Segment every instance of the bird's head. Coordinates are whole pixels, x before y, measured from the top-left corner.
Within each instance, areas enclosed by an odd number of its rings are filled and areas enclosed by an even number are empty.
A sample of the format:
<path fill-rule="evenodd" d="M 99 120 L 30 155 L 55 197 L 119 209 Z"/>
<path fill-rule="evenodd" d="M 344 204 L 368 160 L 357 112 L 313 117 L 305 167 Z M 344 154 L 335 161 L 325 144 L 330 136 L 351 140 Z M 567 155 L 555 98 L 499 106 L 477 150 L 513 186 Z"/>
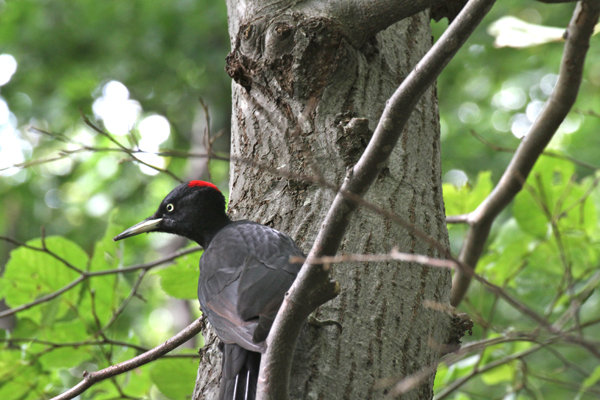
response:
<path fill-rule="evenodd" d="M 203 246 L 224 226 L 230 221 L 225 212 L 225 198 L 214 184 L 207 182 L 194 180 L 178 186 L 165 197 L 155 213 L 151 216 L 114 237 L 114 241 L 120 240 L 146 232 L 164 232 L 186 237 L 197 242 Z"/>

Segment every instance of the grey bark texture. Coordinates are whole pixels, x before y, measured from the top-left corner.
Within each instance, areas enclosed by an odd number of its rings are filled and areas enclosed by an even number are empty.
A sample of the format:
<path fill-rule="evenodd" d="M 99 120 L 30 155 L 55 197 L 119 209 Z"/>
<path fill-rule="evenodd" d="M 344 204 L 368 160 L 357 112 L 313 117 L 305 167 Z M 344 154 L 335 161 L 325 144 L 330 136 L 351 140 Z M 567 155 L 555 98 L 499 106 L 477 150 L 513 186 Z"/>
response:
<path fill-rule="evenodd" d="M 354 164 L 362 153 L 378 120 L 386 101 L 406 75 L 431 46 L 428 12 L 415 14 L 366 40 L 354 40 L 340 27 L 340 21 L 328 18 L 321 8 L 313 14 L 309 7 L 296 8 L 296 2 L 282 1 L 271 4 L 228 0 L 228 9 L 232 51 L 227 61 L 227 69 L 233 79 L 232 154 L 229 209 L 232 219 L 248 219 L 271 226 L 290 235 L 305 251 L 309 250 L 322 220 L 334 197 L 334 192 L 315 183 L 291 179 L 290 173 L 323 177 L 328 182 L 340 185 L 348 167 Z M 390 262 L 386 263 L 351 263 L 335 265 L 331 276 L 341 284 L 341 295 L 318 310 L 319 319 L 335 319 L 344 326 L 341 334 L 335 326 L 318 328 L 308 325 L 297 344 L 290 390 L 292 399 L 382 399 L 390 386 L 382 387 L 382 380 L 392 382 L 437 362 L 451 333 L 452 317 L 444 308 L 429 304 L 449 304 L 450 271 L 426 266 Z M 448 245 L 441 185 L 439 123 L 436 94 L 431 89 L 422 98 L 389 162 L 365 198 L 400 215 L 443 244 Z M 339 253 L 387 253 L 395 246 L 401 251 L 439 257 L 438 253 L 409 232 L 372 212 L 360 208 L 353 218 Z M 204 349 L 207 355 L 200 364 L 194 399 L 212 399 L 217 397 L 220 365 L 218 349 Z M 401 398 L 428 399 L 432 397 L 433 375 Z"/>

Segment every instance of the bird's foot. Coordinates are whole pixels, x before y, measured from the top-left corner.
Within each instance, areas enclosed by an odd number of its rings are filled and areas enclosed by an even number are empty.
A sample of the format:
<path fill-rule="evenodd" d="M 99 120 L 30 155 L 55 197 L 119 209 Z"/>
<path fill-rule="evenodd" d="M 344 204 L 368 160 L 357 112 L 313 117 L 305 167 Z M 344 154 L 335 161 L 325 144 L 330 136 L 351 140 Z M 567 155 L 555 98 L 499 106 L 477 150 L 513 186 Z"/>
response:
<path fill-rule="evenodd" d="M 316 318 L 315 313 L 313 313 L 309 315 L 308 320 L 308 324 L 313 326 L 320 327 L 332 325 L 334 325 L 339 328 L 340 334 L 343 330 L 342 326 L 338 321 L 334 320 L 320 320 Z"/>

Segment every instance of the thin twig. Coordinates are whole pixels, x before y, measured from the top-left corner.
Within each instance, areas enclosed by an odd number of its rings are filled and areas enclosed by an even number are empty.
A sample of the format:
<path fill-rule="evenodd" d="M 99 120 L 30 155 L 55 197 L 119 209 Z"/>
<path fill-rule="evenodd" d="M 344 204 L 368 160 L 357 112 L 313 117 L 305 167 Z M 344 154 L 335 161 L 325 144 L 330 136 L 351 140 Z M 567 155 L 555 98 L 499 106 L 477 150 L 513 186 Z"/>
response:
<path fill-rule="evenodd" d="M 588 169 L 595 170 L 599 170 L 600 167 L 574 158 L 567 155 L 561 154 L 551 150 L 546 150 L 542 152 L 543 156 L 551 157 L 568 161 L 574 164 Z M 518 149 L 500 146 L 495 144 L 491 142 L 481 135 L 476 132 L 474 129 L 469 132 L 479 141 L 486 146 L 495 151 L 502 152 L 511 153 L 515 153 Z"/>
<path fill-rule="evenodd" d="M 528 349 L 499 359 L 489 363 L 484 366 L 477 369 L 473 369 L 470 373 L 454 381 L 448 386 L 439 392 L 434 398 L 434 400 L 441 400 L 445 398 L 458 388 L 463 385 L 476 376 L 492 369 L 508 363 L 521 358 L 538 351 L 544 348 L 544 345 L 540 344 L 541 345 L 533 346 Z"/>
<path fill-rule="evenodd" d="M 135 156 L 136 151 L 128 148 L 124 146 L 109 133 L 101 129 L 91 122 L 81 110 L 81 116 L 85 124 L 92 128 L 93 130 L 106 137 L 119 148 L 126 153 L 135 161 L 159 172 L 165 173 L 174 179 L 181 183 L 184 181 L 181 179 L 167 169 L 154 166 L 141 160 Z"/>
<path fill-rule="evenodd" d="M 590 38 L 598 18 L 600 2 L 591 0 L 578 3 L 567 31 L 568 35 L 565 46 L 559 77 L 555 88 L 544 108 L 519 146 L 513 158 L 498 184 L 490 194 L 469 217 L 470 225 L 458 259 L 464 264 L 475 268 L 481 255 L 490 231 L 491 225 L 498 215 L 513 199 L 520 190 L 536 162 L 568 113 L 577 97 L 582 78 L 582 72 Z M 454 276 L 451 298 L 452 305 L 457 306 L 465 295 L 471 280 L 469 274 L 459 269 Z"/>
<path fill-rule="evenodd" d="M 311 259 L 310 262 L 314 265 L 324 265 L 348 262 L 377 262 L 396 261 L 409 262 L 436 267 L 447 268 L 455 268 L 459 265 L 455 261 L 424 256 L 425 255 L 416 254 L 402 253 L 394 249 L 388 254 L 346 254 L 335 256 L 325 256 Z M 307 258 L 301 257 L 290 257 L 290 263 L 298 263 L 305 262 Z"/>
<path fill-rule="evenodd" d="M 142 269 L 139 274 L 127 298 L 122 302 L 120 306 L 113 314 L 111 318 L 96 334 L 102 335 L 104 337 L 104 333 L 116 320 L 120 314 L 124 311 L 126 307 L 134 296 L 136 296 L 139 287 L 144 277 L 148 271 L 148 269 Z"/>
<path fill-rule="evenodd" d="M 171 351 L 192 338 L 201 331 L 202 323 L 199 318 L 179 333 L 160 345 L 145 353 L 126 361 L 95 372 L 88 373 L 86 370 L 83 374 L 83 379 L 79 384 L 55 397 L 51 400 L 67 400 L 75 398 L 96 383 L 134 369 L 157 359 Z"/>
<path fill-rule="evenodd" d="M 0 318 L 8 316 L 44 303 L 53 299 L 76 286 L 85 280 L 95 276 L 100 276 L 112 274 L 125 273 L 137 271 L 142 269 L 147 270 L 161 265 L 184 255 L 192 253 L 201 250 L 200 246 L 193 248 L 177 252 L 168 256 L 152 262 L 134 265 L 129 267 L 91 272 L 82 272 L 80 276 L 62 288 L 45 296 L 38 298 L 34 301 L 0 312 Z M 8 241 L 12 243 L 21 243 L 13 239 L 0 236 L 0 238 Z"/>
<path fill-rule="evenodd" d="M 54 258 L 68 268 L 79 274 L 84 274 L 85 272 L 68 261 L 47 248 L 45 240 L 45 229 L 42 227 L 41 232 L 42 235 L 41 238 L 42 247 L 38 247 L 27 244 L 6 236 L 0 235 L 0 240 L 8 242 L 17 246 L 26 248 L 31 250 L 48 254 Z M 2 316 L 0 313 L 0 319 Z"/>
<path fill-rule="evenodd" d="M 136 350 L 141 353 L 151 350 L 150 348 L 126 342 L 115 340 L 109 338 L 98 340 L 90 340 L 74 342 L 55 342 L 33 338 L 0 338 L 0 343 L 34 343 L 48 346 L 51 349 L 55 349 L 67 347 L 71 347 L 76 349 L 82 347 L 97 346 L 101 346 L 105 345 L 127 347 Z M 173 355 L 166 355 L 162 358 L 200 358 L 199 354 L 175 354 Z"/>

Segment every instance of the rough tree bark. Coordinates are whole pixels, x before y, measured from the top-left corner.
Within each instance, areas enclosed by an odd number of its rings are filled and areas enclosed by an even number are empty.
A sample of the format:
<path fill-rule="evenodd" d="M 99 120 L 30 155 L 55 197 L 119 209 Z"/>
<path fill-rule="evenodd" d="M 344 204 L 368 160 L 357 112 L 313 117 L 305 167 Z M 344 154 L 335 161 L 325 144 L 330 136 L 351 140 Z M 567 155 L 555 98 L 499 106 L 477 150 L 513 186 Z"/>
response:
<path fill-rule="evenodd" d="M 236 161 L 232 161 L 230 178 L 231 192 L 229 209 L 233 219 L 248 219 L 272 226 L 291 235 L 305 251 L 309 250 L 321 222 L 335 195 L 331 190 L 314 183 L 289 178 L 289 173 L 318 176 L 340 186 L 349 166 L 358 160 L 376 125 L 386 101 L 406 75 L 431 46 L 428 12 L 415 14 L 371 37 L 355 36 L 345 28 L 353 23 L 342 23 L 343 13 L 328 13 L 330 9 L 289 1 L 268 2 L 228 0 L 228 9 L 232 51 L 227 61 L 227 69 L 233 79 L 232 156 Z M 451 331 L 451 314 L 442 307 L 429 307 L 431 303 L 449 304 L 450 272 L 443 269 L 391 262 L 335 265 L 332 277 L 341 284 L 340 296 L 320 308 L 318 317 L 338 321 L 344 326 L 341 334 L 334 326 L 321 328 L 307 327 L 299 341 L 292 373 L 291 396 L 295 399 L 381 399 L 388 388 L 379 385 L 386 378 L 396 379 L 433 364 L 438 360 Z M 441 188 L 438 111 L 435 91 L 430 89 L 421 100 L 389 162 L 365 198 L 400 215 L 446 246 L 447 237 Z M 401 251 L 437 257 L 437 252 L 410 233 L 378 215 L 363 209 L 355 214 L 340 252 L 357 253 L 387 253 L 395 246 Z M 205 359 L 200 364 L 195 399 L 217 397 L 220 364 L 219 352 L 207 347 Z M 433 375 L 402 398 L 427 399 L 432 397 Z"/>

